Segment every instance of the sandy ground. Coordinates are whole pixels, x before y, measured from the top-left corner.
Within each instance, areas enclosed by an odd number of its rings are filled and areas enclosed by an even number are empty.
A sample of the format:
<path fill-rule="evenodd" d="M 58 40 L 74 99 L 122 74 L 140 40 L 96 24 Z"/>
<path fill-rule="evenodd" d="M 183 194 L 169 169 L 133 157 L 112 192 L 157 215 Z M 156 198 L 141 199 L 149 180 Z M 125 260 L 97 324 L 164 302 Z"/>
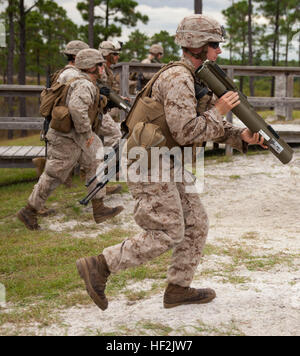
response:
<path fill-rule="evenodd" d="M 188 305 L 166 310 L 162 307 L 163 286 L 140 301 L 130 302 L 122 293 L 111 301 L 107 310 L 103 312 L 92 303 L 88 306 L 76 306 L 59 313 L 62 322 L 43 328 L 30 324 L 24 332 L 42 335 L 92 335 L 106 333 L 118 334 L 124 332 L 131 335 L 161 335 L 165 329 L 169 335 L 300 335 L 300 149 L 297 149 L 293 161 L 288 165 L 283 165 L 271 154 L 234 157 L 232 162 L 216 163 L 209 162 L 205 167 L 205 188 L 201 196 L 208 213 L 210 221 L 210 229 L 207 243 L 225 252 L 204 255 L 194 280 L 193 286 L 214 288 L 218 296 L 212 303 L 205 305 Z M 126 207 L 120 218 L 120 227 L 139 230 L 132 218 L 133 204 L 129 194 L 115 196 L 110 202 L 113 205 L 121 200 Z M 265 263 L 260 267 L 251 268 L 251 257 L 245 257 L 237 263 L 234 256 L 225 251 L 239 248 Z M 147 280 L 127 286 L 133 290 L 151 290 L 154 280 Z M 66 228 L 53 221 L 49 227 L 57 230 Z M 101 225 L 101 231 L 113 228 L 111 224 Z M 282 261 L 271 265 L 277 257 Z M 266 261 L 270 261 L 270 266 L 266 269 Z M 72 222 L 68 222 L 65 226 L 69 227 Z"/>

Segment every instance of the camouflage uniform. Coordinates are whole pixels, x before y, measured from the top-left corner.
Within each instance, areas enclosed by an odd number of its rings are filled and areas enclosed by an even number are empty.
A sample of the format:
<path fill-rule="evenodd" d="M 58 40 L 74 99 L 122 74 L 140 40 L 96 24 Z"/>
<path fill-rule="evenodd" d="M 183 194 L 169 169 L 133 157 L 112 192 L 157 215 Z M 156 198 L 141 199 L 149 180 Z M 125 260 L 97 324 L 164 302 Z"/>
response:
<path fill-rule="evenodd" d="M 58 83 L 63 84 L 67 83 L 70 80 L 80 75 L 80 70 L 77 69 L 74 65 L 68 64 L 61 70 L 61 72 L 58 77 L 57 80 Z"/>
<path fill-rule="evenodd" d="M 198 194 L 187 194 L 185 189 L 190 183 L 139 183 L 128 183 L 130 191 L 137 202 L 134 212 L 135 222 L 146 231 L 132 238 L 127 239 L 120 244 L 104 249 L 103 253 L 109 269 L 113 273 L 126 268 L 140 265 L 172 248 L 173 253 L 167 279 L 169 283 L 185 287 L 189 286 L 199 262 L 208 232 L 208 218 Z M 229 144 L 243 152 L 245 147 L 240 137 L 241 129 L 234 127 L 225 121 L 213 106 L 214 98 L 206 104 L 205 112 L 197 113 L 197 102 L 195 96 L 195 85 L 193 76 L 187 68 L 180 66 L 175 66 L 160 74 L 152 88 L 152 98 L 164 105 L 166 120 L 173 138 L 182 146 L 189 145 L 193 143 L 201 143 L 206 140 L 215 140 Z M 195 70 L 191 62 L 184 58 L 183 62 Z"/>
<path fill-rule="evenodd" d="M 119 121 L 119 110 L 113 107 L 110 112 L 103 115 L 102 122 L 98 134 L 103 138 L 103 142 L 105 146 L 113 146 L 121 138 L 122 134 L 120 129 L 120 125 L 115 121 Z M 117 93 L 121 92 L 120 91 L 120 85 L 119 87 L 120 78 L 115 77 L 112 70 L 105 64 L 105 71 L 102 76 L 101 81 L 105 86 L 107 86 Z M 109 41 L 105 41 L 100 44 L 99 49 L 103 56 L 106 56 L 114 52 L 119 52 L 121 48 L 116 48 L 115 44 Z"/>
<path fill-rule="evenodd" d="M 100 255 L 80 259 L 76 261 L 77 270 L 84 281 L 88 293 L 99 308 L 104 310 L 109 306 L 105 293 L 106 284 L 110 273 L 115 273 L 126 268 L 140 265 L 171 249 L 173 253 L 167 276 L 168 285 L 165 291 L 163 301 L 165 309 L 185 304 L 201 304 L 211 302 L 217 295 L 211 288 L 199 289 L 189 287 L 199 263 L 208 232 L 208 217 L 197 193 L 191 193 L 194 183 L 183 180 L 180 183 L 159 181 L 146 183 L 142 181 L 135 183 L 129 181 L 128 186 L 136 202 L 134 213 L 136 223 L 145 230 L 134 237 L 126 239 L 121 243 L 104 249 Z M 126 120 L 129 131 L 128 143 L 129 147 L 149 147 L 163 145 L 162 138 L 168 148 L 188 146 L 208 140 L 218 140 L 219 142 L 230 143 L 241 151 L 245 148 L 240 136 L 241 130 L 225 122 L 215 107 L 213 97 L 203 97 L 197 104 L 194 74 L 196 69 L 186 54 L 181 63 L 171 64 L 163 68 L 139 94 Z M 210 42 L 220 42 L 223 37 L 222 28 L 216 21 L 205 16 L 198 15 L 185 18 L 179 26 L 175 42 L 185 49 L 204 47 Z M 204 34 L 207 41 L 198 46 L 197 40 Z M 130 166 L 135 169 L 139 166 L 137 161 Z M 205 59 L 199 58 L 195 63 L 200 64 Z M 171 174 L 175 174 L 173 167 Z"/>
<path fill-rule="evenodd" d="M 65 134 L 57 131 L 50 128 L 47 135 L 48 143 L 48 156 L 45 170 L 40 178 L 28 200 L 29 205 L 37 210 L 40 210 L 51 193 L 63 182 L 67 179 L 72 170 L 78 162 L 85 170 L 88 180 L 95 175 L 97 167 L 103 162 L 97 154 L 103 147 L 101 141 L 98 136 L 93 133 L 88 113 L 89 108 L 94 105 L 96 97 L 97 90 L 94 84 L 89 80 L 89 76 L 83 72 L 79 71 L 80 79 L 73 82 L 70 87 L 67 97 L 66 104 L 68 106 L 74 126 L 69 133 Z M 99 199 L 105 195 L 105 190 L 101 190 L 95 198 Z M 86 144 L 88 139 L 92 139 L 92 143 L 88 148 Z M 95 187 L 96 182 L 87 189 L 90 191 Z"/>
<path fill-rule="evenodd" d="M 114 107 L 111 111 L 103 115 L 102 121 L 99 130 L 98 134 L 103 138 L 103 142 L 105 146 L 112 146 L 121 138 L 122 134 L 120 129 L 120 125 L 112 118 L 115 117 L 117 121 L 119 114 L 119 110 Z M 105 75 L 101 78 L 102 83 L 110 88 L 112 88 L 115 92 L 119 93 L 119 86 L 113 74 L 112 70 L 105 65 Z"/>
<path fill-rule="evenodd" d="M 140 63 L 146 64 L 150 64 L 161 63 L 159 59 L 154 56 L 159 53 L 164 54 L 164 51 L 162 46 L 158 44 L 155 44 L 150 47 L 148 57 L 141 61 L 143 62 Z M 141 82 L 142 87 L 146 85 L 148 81 L 152 78 L 153 74 L 153 73 L 144 72 L 143 74 L 142 72 L 142 84 Z"/>

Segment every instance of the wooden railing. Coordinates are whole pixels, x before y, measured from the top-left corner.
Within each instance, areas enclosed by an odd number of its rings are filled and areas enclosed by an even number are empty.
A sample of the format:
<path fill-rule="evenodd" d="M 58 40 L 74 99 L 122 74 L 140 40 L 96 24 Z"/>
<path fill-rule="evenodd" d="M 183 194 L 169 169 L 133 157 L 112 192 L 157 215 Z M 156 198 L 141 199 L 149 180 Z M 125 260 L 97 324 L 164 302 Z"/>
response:
<path fill-rule="evenodd" d="M 249 103 L 256 109 L 267 109 L 274 108 L 276 116 L 281 117 L 283 116 L 287 121 L 292 119 L 293 110 L 300 109 L 300 98 L 293 97 L 294 93 L 294 77 L 300 77 L 300 68 L 296 67 L 268 67 L 264 66 L 260 67 L 238 66 L 221 66 L 227 73 L 230 78 L 234 79 L 235 76 L 270 77 L 275 77 L 275 97 L 248 97 Z M 161 68 L 162 64 L 146 64 L 131 62 L 123 62 L 113 66 L 114 73 L 120 75 L 120 94 L 126 97 L 130 97 L 129 90 L 129 79 L 130 73 L 155 73 Z M 41 130 L 44 118 L 38 117 L 0 117 L 0 130 Z M 26 85 L 0 85 L 0 96 L 7 97 L 26 97 L 30 96 L 39 97 L 44 86 Z M 300 129 L 290 131 L 286 125 L 283 131 L 284 135 L 292 141 L 289 142 L 300 142 Z M 227 121 L 232 121 L 232 113 L 227 114 Z M 231 154 L 231 150 L 228 145 L 226 149 L 227 154 Z"/>
<path fill-rule="evenodd" d="M 285 117 L 286 120 L 292 120 L 292 111 L 296 109 L 300 109 L 300 98 L 294 98 L 294 77 L 300 77 L 300 67 L 282 67 L 260 66 L 239 66 L 223 65 L 221 67 L 232 80 L 236 76 L 265 77 L 275 77 L 275 97 L 248 97 L 249 102 L 254 108 L 258 109 L 275 108 L 275 116 Z M 121 95 L 129 97 L 129 77 L 130 73 L 155 73 L 161 68 L 162 64 L 144 64 L 140 63 L 122 62 L 113 67 L 114 72 L 119 74 L 121 78 Z"/>

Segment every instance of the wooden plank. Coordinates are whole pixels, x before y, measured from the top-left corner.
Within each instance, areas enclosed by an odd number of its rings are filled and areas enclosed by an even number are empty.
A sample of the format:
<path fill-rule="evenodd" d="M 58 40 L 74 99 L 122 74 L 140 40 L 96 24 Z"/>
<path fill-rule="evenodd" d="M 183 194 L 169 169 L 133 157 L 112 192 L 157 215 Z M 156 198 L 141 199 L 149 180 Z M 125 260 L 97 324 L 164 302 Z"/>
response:
<path fill-rule="evenodd" d="M 24 157 L 28 152 L 29 151 L 30 151 L 32 146 L 21 146 L 21 148 L 15 152 L 12 156 L 14 158 L 20 157 Z"/>
<path fill-rule="evenodd" d="M 44 86 L 30 85 L 0 85 L 0 95 L 2 96 L 9 97 L 13 96 L 20 97 L 34 96 L 39 97 L 41 92 L 45 87 Z"/>
<path fill-rule="evenodd" d="M 44 120 L 44 118 L 42 117 L 0 117 L 0 122 L 43 122 Z"/>
<path fill-rule="evenodd" d="M 8 150 L 7 150 L 0 155 L 3 157 L 13 157 L 17 152 L 21 150 L 24 146 L 10 146 Z"/>
<path fill-rule="evenodd" d="M 45 147 L 43 146 L 2 146 L 7 150 L 3 150 L 0 154 L 1 158 L 4 159 L 30 159 L 33 157 L 41 157 L 45 156 Z"/>
<path fill-rule="evenodd" d="M 34 148 L 37 146 L 23 146 L 22 149 L 16 152 L 13 157 L 15 159 L 27 158 L 30 159 L 31 157 L 35 157 L 34 153 L 32 156 L 31 152 L 35 153 L 34 152 Z"/>
<path fill-rule="evenodd" d="M 257 66 L 243 66 L 223 65 L 219 66 L 224 70 L 233 69 L 236 76 L 275 76 L 281 73 L 290 74 L 296 76 L 300 76 L 300 67 L 289 67 Z M 121 62 L 113 66 L 112 65 L 112 70 L 117 73 L 121 73 L 123 65 L 129 65 L 129 72 L 157 72 L 161 68 L 162 64 L 147 64 L 132 62 L 126 63 L 128 62 Z"/>
<path fill-rule="evenodd" d="M 253 107 L 262 108 L 267 108 L 276 106 L 280 106 L 284 107 L 288 105 L 292 106 L 294 110 L 295 109 L 299 109 L 300 107 L 300 98 L 279 97 L 249 97 L 247 98 L 249 102 Z"/>
<path fill-rule="evenodd" d="M 32 150 L 33 146 L 24 146 L 12 156 L 14 157 L 12 158 L 22 158 L 24 157 Z"/>
<path fill-rule="evenodd" d="M 43 126 L 43 122 L 10 122 L 12 123 L 6 122 L 0 122 L 0 130 L 41 130 Z"/>
<path fill-rule="evenodd" d="M 12 146 L 0 146 L 0 155 L 4 154 L 7 150 L 10 150 L 8 149 Z"/>
<path fill-rule="evenodd" d="M 32 146 L 30 151 L 29 151 L 23 156 L 28 157 L 34 157 L 39 156 L 42 151 L 44 151 L 44 147 L 42 146 Z"/>

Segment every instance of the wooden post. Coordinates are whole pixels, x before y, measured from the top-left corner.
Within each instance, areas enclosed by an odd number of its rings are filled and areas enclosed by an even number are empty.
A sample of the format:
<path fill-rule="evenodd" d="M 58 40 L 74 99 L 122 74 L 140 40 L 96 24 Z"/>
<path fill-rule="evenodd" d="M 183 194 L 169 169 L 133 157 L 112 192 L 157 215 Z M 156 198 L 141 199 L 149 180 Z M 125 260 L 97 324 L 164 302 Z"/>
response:
<path fill-rule="evenodd" d="M 202 9 L 203 7 L 202 0 L 194 0 L 194 10 L 195 14 L 202 14 Z"/>
<path fill-rule="evenodd" d="M 287 83 L 286 78 L 287 80 L 285 73 L 280 73 L 275 76 L 275 97 L 286 97 L 286 93 Z M 285 107 L 281 105 L 275 105 L 275 115 L 278 120 L 282 120 L 285 119 L 286 115 L 286 107 Z"/>
<path fill-rule="evenodd" d="M 288 97 L 293 97 L 294 91 L 294 77 L 292 74 L 288 74 L 287 76 L 287 80 L 286 95 Z M 288 121 L 293 119 L 293 108 L 291 105 L 287 105 L 286 110 L 286 120 L 288 120 Z"/>

